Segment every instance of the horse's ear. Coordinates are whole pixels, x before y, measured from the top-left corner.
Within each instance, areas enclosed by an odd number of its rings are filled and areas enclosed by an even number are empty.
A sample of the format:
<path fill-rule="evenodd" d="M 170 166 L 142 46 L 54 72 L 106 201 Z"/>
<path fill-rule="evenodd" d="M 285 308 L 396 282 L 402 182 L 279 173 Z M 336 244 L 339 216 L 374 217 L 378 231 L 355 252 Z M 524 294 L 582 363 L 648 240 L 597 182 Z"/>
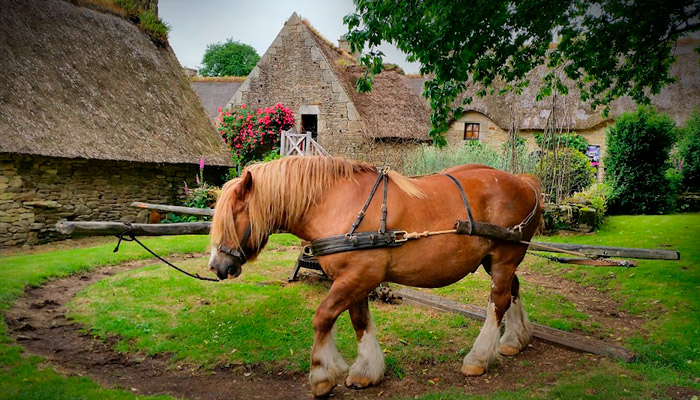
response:
<path fill-rule="evenodd" d="M 253 182 L 252 175 L 249 171 L 245 170 L 243 174 L 242 180 L 238 187 L 237 193 L 238 197 L 243 198 L 249 193 L 252 188 Z"/>

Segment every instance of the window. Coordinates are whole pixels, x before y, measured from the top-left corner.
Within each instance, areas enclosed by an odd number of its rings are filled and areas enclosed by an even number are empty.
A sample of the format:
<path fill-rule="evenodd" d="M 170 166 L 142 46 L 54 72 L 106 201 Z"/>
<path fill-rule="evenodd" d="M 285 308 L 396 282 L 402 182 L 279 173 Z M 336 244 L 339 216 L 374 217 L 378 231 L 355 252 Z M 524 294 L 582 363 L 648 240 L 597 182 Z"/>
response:
<path fill-rule="evenodd" d="M 466 122 L 465 125 L 464 136 L 464 140 L 478 140 L 479 138 L 480 123 L 474 123 Z"/>

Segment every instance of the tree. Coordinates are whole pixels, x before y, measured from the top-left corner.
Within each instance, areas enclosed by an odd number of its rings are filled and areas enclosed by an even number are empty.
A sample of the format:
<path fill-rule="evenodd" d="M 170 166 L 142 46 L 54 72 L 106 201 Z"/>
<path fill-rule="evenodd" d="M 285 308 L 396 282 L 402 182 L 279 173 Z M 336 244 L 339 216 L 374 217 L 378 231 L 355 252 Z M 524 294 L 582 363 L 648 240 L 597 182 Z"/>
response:
<path fill-rule="evenodd" d="M 464 93 L 468 82 L 474 82 L 479 89 L 477 96 L 494 92 L 494 82 L 503 81 L 502 90 L 516 90 L 528 84 L 526 74 L 539 65 L 546 65 L 550 72 L 544 78 L 538 97 L 546 96 L 554 90 L 567 94 L 568 90 L 555 71 L 560 70 L 577 84 L 583 100 L 591 100 L 592 107 L 605 106 L 619 96 L 628 95 L 641 104 L 649 104 L 648 94 L 658 93 L 663 86 L 673 81 L 668 72 L 673 61 L 672 48 L 674 41 L 684 34 L 700 30 L 700 3 L 696 0 L 583 0 L 560 1 L 538 0 L 477 0 L 465 1 L 443 0 L 407 1 L 391 0 L 354 0 L 358 12 L 343 18 L 350 31 L 345 35 L 354 52 L 369 48 L 360 60 L 369 72 L 356 83 L 359 91 L 371 91 L 372 75 L 382 71 L 382 53 L 374 49 L 383 41 L 391 42 L 408 55 L 408 60 L 421 62 L 421 74 L 432 77 L 426 81 L 424 94 L 431 102 L 431 135 L 438 145 L 446 144 L 442 133 L 447 129 L 450 116 L 459 117 L 463 107 L 471 102 L 471 96 L 455 104 L 459 95 Z M 558 45 L 550 48 L 555 39 Z"/>
<path fill-rule="evenodd" d="M 637 214 L 659 214 L 670 210 L 674 204 L 674 195 L 670 181 L 665 174 L 670 167 L 669 154 L 677 139 L 677 129 L 674 122 L 670 117 L 660 114 L 648 107 L 640 107 L 635 113 L 623 113 L 610 128 L 606 135 L 607 155 L 605 159 L 606 173 L 605 179 L 613 189 L 609 201 L 609 210 L 614 213 Z"/>
<path fill-rule="evenodd" d="M 208 45 L 202 61 L 203 66 L 198 72 L 203 76 L 246 76 L 254 68 L 260 57 L 253 47 L 233 40 L 230 38 L 224 43 L 217 43 Z"/>
<path fill-rule="evenodd" d="M 700 192 L 700 114 L 696 110 L 687 121 L 683 131 L 683 135 L 679 143 L 678 150 L 678 154 L 682 162 L 681 174 L 682 178 L 681 184 L 683 189 L 694 192 Z"/>

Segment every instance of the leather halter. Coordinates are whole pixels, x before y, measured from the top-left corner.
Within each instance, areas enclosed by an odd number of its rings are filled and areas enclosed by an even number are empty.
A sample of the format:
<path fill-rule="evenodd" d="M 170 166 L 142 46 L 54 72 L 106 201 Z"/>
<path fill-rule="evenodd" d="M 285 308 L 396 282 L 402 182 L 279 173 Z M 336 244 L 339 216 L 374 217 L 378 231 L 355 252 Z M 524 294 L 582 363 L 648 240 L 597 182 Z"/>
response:
<path fill-rule="evenodd" d="M 217 245 L 217 249 L 220 251 L 235 258 L 239 263 L 240 266 L 246 263 L 247 259 L 244 253 L 243 249 L 246 245 L 248 241 L 251 234 L 251 224 L 249 223 L 240 242 L 238 249 L 232 249 L 232 248 L 222 244 Z"/>

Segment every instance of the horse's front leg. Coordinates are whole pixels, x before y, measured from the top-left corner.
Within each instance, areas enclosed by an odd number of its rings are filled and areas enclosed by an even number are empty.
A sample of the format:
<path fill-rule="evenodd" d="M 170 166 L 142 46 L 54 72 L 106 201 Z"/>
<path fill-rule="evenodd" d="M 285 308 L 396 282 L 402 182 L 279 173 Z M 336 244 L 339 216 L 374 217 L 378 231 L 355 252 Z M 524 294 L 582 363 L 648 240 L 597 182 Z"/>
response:
<path fill-rule="evenodd" d="M 383 353 L 379 343 L 376 338 L 376 328 L 369 310 L 367 297 L 365 297 L 350 307 L 349 311 L 352 323 L 355 330 L 358 342 L 358 347 L 357 358 L 350 369 L 350 372 L 345 382 L 346 386 L 355 389 L 361 389 L 377 383 L 383 378 L 385 365 Z"/>
<path fill-rule="evenodd" d="M 328 395 L 337 384 L 341 382 L 348 369 L 347 365 L 337 350 L 333 333 L 333 327 L 338 316 L 361 298 L 368 294 L 363 288 L 346 280 L 337 279 L 333 284 L 327 296 L 321 303 L 317 310 L 313 320 L 314 331 L 314 343 L 312 349 L 311 358 L 310 382 L 313 395 L 318 397 Z"/>

